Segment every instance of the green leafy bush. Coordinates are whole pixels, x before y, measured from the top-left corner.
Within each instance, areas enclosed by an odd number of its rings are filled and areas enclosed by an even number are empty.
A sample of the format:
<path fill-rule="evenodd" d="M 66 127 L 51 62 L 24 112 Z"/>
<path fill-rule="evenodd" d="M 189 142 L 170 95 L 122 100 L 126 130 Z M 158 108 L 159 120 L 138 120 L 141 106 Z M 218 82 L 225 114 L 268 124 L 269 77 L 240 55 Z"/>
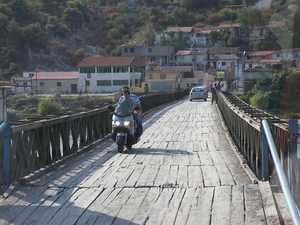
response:
<path fill-rule="evenodd" d="M 51 101 L 51 99 L 49 98 L 48 98 L 41 100 L 41 101 L 38 106 L 38 115 L 40 116 L 44 116 L 60 112 L 61 108 L 61 105 L 58 103 Z"/>
<path fill-rule="evenodd" d="M 261 90 L 259 90 L 255 95 L 250 98 L 250 105 L 257 108 L 264 110 L 268 109 L 270 97 L 270 92 L 264 92 Z"/>

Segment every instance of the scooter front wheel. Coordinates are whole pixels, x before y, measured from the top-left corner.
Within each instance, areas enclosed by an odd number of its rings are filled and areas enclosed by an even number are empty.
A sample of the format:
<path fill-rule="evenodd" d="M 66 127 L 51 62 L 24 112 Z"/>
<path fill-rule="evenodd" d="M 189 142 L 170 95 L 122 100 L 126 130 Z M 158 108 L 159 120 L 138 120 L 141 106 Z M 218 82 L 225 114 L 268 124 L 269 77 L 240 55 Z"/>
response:
<path fill-rule="evenodd" d="M 125 141 L 125 137 L 123 136 L 119 136 L 121 137 L 118 137 L 117 143 L 118 147 L 118 151 L 119 153 L 123 153 L 124 145 Z"/>

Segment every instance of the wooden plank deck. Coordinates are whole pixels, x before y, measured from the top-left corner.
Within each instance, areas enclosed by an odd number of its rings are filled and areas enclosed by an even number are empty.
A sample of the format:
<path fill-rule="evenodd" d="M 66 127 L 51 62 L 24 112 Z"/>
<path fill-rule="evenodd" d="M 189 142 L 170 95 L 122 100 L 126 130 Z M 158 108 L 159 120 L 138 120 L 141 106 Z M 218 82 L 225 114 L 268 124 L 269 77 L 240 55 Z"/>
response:
<path fill-rule="evenodd" d="M 35 224 L 39 225 L 50 224 L 108 224 L 121 225 L 128 224 L 167 225 L 174 224 L 179 225 L 190 224 L 194 225 L 245 224 L 279 224 L 274 204 L 270 197 L 269 186 L 260 182 L 253 182 L 253 179 L 241 163 L 242 159 L 238 157 L 229 139 L 216 106 L 204 101 L 189 101 L 185 99 L 161 107 L 145 115 L 143 119 L 144 131 L 141 141 L 130 150 L 121 154 L 117 153 L 116 145 L 109 139 L 92 150 L 72 158 L 59 166 L 54 166 L 52 172 L 35 174 L 35 179 L 28 178 L 24 185 L 17 185 L 7 197 L 0 199 L 0 224 Z"/>

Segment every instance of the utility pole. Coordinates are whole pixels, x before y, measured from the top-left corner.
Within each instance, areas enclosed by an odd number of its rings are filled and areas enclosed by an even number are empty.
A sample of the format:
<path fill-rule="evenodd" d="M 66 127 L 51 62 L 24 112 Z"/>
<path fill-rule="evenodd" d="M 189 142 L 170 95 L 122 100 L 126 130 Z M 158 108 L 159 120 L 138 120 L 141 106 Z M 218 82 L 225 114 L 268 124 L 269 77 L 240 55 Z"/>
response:
<path fill-rule="evenodd" d="M 35 94 L 38 94 L 37 83 L 37 70 L 35 73 L 36 83 Z"/>
<path fill-rule="evenodd" d="M 0 111 L 1 109 L 0 116 L 0 125 L 3 122 L 7 121 L 7 107 L 6 102 L 7 90 L 11 88 L 11 84 L 10 84 L 6 82 L 0 82 Z"/>

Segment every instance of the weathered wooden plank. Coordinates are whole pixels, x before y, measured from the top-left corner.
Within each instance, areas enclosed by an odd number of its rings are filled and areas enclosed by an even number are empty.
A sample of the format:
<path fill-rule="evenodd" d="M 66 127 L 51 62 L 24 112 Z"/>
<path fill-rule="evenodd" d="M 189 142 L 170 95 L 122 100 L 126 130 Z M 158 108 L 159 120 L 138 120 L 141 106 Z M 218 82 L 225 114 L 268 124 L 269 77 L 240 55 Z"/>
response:
<path fill-rule="evenodd" d="M 77 189 L 76 192 L 73 192 L 72 195 L 68 201 L 64 203 L 51 219 L 52 220 L 49 220 L 48 224 L 74 224 L 77 220 L 94 200 L 97 195 L 102 191 L 102 188 L 80 188 L 82 189 Z"/>
<path fill-rule="evenodd" d="M 145 186 L 150 187 L 154 185 L 154 182 L 159 169 L 159 166 L 155 165 L 145 165 L 143 172 L 137 181 L 136 186 L 137 187 L 143 187 Z"/>
<path fill-rule="evenodd" d="M 97 213 L 97 218 L 94 224 L 112 224 L 122 207 L 122 205 L 124 205 L 130 196 L 131 196 L 135 189 L 131 188 L 123 188 L 125 189 L 121 189 L 119 193 L 116 196 L 110 203 L 106 204 L 106 206 L 102 209 L 98 215 Z M 127 220 L 124 220 L 124 224 L 126 221 Z"/>
<path fill-rule="evenodd" d="M 244 209 L 244 189 L 243 185 L 235 185 L 237 186 L 232 186 L 232 198 L 231 203 L 232 201 L 231 208 L 231 224 L 239 225 L 243 225 L 244 223 L 245 214 Z"/>
<path fill-rule="evenodd" d="M 182 165 L 178 167 L 177 182 L 178 187 L 188 187 L 188 168 L 187 164 L 186 166 L 184 165 Z"/>
<path fill-rule="evenodd" d="M 113 222 L 114 225 L 122 225 L 131 224 L 131 222 L 134 218 L 136 214 L 136 213 L 142 204 L 142 203 L 145 198 L 145 197 L 149 191 L 150 188 L 135 188 L 128 200 L 123 204 L 114 221 Z"/>
<path fill-rule="evenodd" d="M 236 184 L 233 177 L 232 176 L 232 175 L 227 166 L 228 165 L 223 164 L 219 165 L 221 164 L 216 164 L 215 167 L 217 171 L 220 181 L 221 186 L 226 185 L 234 185 Z"/>
<path fill-rule="evenodd" d="M 186 224 L 187 222 L 191 207 L 192 207 L 192 203 L 196 200 L 197 200 L 198 194 L 199 189 L 195 188 L 186 188 L 185 191 L 183 198 L 182 196 L 182 201 L 180 205 L 179 209 L 176 216 L 176 220 L 174 221 L 174 225 L 179 225 Z"/>
<path fill-rule="evenodd" d="M 127 187 L 135 187 L 141 174 L 145 167 L 144 165 L 136 165 L 135 169 L 133 171 L 130 175 L 130 176 L 127 181 L 126 184 Z"/>
<path fill-rule="evenodd" d="M 200 166 L 189 166 L 187 167 L 188 171 L 188 183 L 189 187 L 202 187 L 203 185 L 203 178 Z"/>
<path fill-rule="evenodd" d="M 219 187 L 216 187 L 215 190 L 213 202 L 212 215 L 212 219 L 211 224 L 219 224 L 228 225 L 232 224 L 231 221 L 231 186 L 223 186 Z"/>
<path fill-rule="evenodd" d="M 212 158 L 212 156 L 211 156 L 209 151 L 200 151 L 199 153 L 198 151 L 198 156 L 200 160 L 202 166 L 203 165 L 212 165 L 214 161 Z"/>
<path fill-rule="evenodd" d="M 270 186 L 269 182 L 261 182 L 260 180 L 259 185 L 260 191 L 262 195 L 262 199 L 265 213 L 267 221 L 267 224 L 280 224 L 279 218 L 277 212 L 277 210 L 274 204 L 274 199 Z M 278 204 L 279 208 L 280 207 L 284 204 Z M 281 212 L 283 211 L 281 210 L 280 210 Z M 276 192 L 275 195 L 276 197 Z"/>
<path fill-rule="evenodd" d="M 214 188 L 197 188 L 196 192 L 197 194 L 195 199 L 192 203 L 192 206 L 189 213 L 188 219 L 186 224 L 188 225 L 192 225 L 199 224 L 201 220 L 201 224 L 212 224 L 211 221 L 211 217 L 212 205 L 214 194 Z"/>
<path fill-rule="evenodd" d="M 152 212 L 152 208 L 154 207 L 154 204 L 160 194 L 162 190 L 161 188 L 150 188 L 148 192 L 145 197 L 141 203 L 139 207 L 135 212 L 135 214 L 132 220 L 132 223 L 135 224 L 146 224 L 146 221 L 147 223 L 149 217 L 149 213 Z"/>
<path fill-rule="evenodd" d="M 166 214 L 162 223 L 163 224 L 168 225 L 173 224 L 175 223 L 178 211 L 179 211 L 180 205 L 184 196 L 186 189 L 184 188 L 176 188 L 175 191 L 168 202 L 168 204 Z"/>
<path fill-rule="evenodd" d="M 245 207 L 245 211 L 246 209 L 245 216 L 245 223 L 246 225 L 255 224 L 257 225 L 262 224 L 266 225 L 266 220 L 264 214 L 263 208 L 262 197 L 260 193 L 258 184 L 246 184 L 248 185 L 244 185 Z"/>
<path fill-rule="evenodd" d="M 49 202 L 49 206 L 43 215 L 40 216 L 36 222 L 36 224 L 49 224 L 49 221 L 57 214 L 60 209 L 64 204 L 68 203 L 74 192 L 75 194 L 78 189 L 76 188 L 69 188 L 71 189 L 66 189 L 60 194 L 59 198 L 57 198 L 55 202 Z M 61 216 L 64 217 L 65 215 Z"/>
<path fill-rule="evenodd" d="M 106 205 L 108 204 L 116 198 L 121 189 L 117 188 L 118 189 L 112 188 L 105 188 L 107 189 L 102 189 L 98 196 L 95 199 L 86 209 L 86 211 L 80 216 L 76 222 L 76 224 L 94 224 L 94 223 L 97 219 L 99 215 L 102 215 L 102 212 Z"/>
<path fill-rule="evenodd" d="M 154 204 L 151 211 L 148 216 L 147 225 L 153 225 L 162 224 L 165 218 L 167 212 L 168 204 L 174 193 L 176 189 L 172 188 L 162 188 L 162 190 L 157 200 Z"/>
<path fill-rule="evenodd" d="M 213 187 L 220 186 L 220 181 L 219 176 L 215 167 L 211 165 L 207 165 L 205 166 L 201 166 L 201 169 L 203 174 L 204 186 L 207 187 Z"/>
<path fill-rule="evenodd" d="M 154 186 L 157 187 L 162 187 L 167 184 L 168 177 L 170 166 L 168 165 L 160 165 L 159 168 L 159 170 L 157 174 L 156 179 L 154 183 Z"/>
<path fill-rule="evenodd" d="M 45 215 L 45 214 L 49 207 L 55 207 L 55 203 L 58 198 L 63 194 L 64 189 L 55 187 L 56 188 L 47 188 L 39 198 L 40 198 L 38 202 L 34 203 L 29 206 L 26 207 L 29 208 L 22 212 L 25 214 L 21 213 L 20 213 L 14 222 L 14 224 L 34 224 L 39 220 L 41 216 Z M 42 189 L 42 187 L 34 187 L 33 190 L 35 193 L 38 188 Z"/>

